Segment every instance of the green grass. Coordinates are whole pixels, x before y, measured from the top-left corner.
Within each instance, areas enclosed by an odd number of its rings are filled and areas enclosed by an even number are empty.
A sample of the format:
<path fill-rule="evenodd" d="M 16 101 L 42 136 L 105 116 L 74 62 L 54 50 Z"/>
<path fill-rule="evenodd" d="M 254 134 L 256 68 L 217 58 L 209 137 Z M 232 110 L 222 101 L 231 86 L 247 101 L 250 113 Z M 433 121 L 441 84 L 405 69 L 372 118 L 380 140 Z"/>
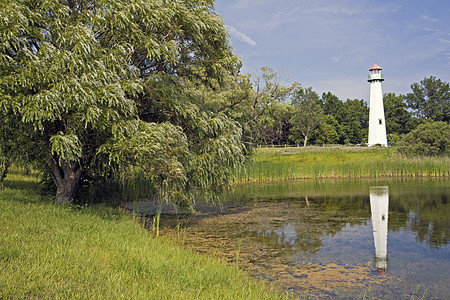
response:
<path fill-rule="evenodd" d="M 324 147 L 294 148 L 261 148 L 257 150 L 254 160 L 241 172 L 237 176 L 237 181 L 283 180 L 315 178 L 348 178 L 409 176 L 414 177 L 430 176 L 435 177 L 450 175 L 450 157 L 423 157 L 409 158 L 397 155 L 389 148 L 345 147 L 328 148 Z"/>
<path fill-rule="evenodd" d="M 4 183 L 5 187 L 0 193 L 0 299 L 52 299 L 56 298 L 111 299 L 121 298 L 128 299 L 278 299 L 283 297 L 280 292 L 255 279 L 251 278 L 242 271 L 215 258 L 204 256 L 184 249 L 168 238 L 164 237 L 157 238 L 148 231 L 128 213 L 104 205 L 98 206 L 75 207 L 53 205 L 51 197 L 39 195 L 36 177 L 17 174 L 8 175 Z"/>

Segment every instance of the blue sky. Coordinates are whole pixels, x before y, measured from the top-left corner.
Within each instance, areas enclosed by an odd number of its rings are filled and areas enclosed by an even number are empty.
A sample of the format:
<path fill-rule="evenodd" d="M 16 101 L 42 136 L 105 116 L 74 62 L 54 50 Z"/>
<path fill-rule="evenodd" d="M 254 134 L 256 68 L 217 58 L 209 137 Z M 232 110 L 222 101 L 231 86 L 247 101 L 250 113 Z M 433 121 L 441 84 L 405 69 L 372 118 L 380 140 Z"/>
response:
<path fill-rule="evenodd" d="M 446 0 L 373 1 L 363 0 L 216 0 L 216 12 L 222 16 L 230 34 L 235 53 L 240 56 L 244 64 L 243 72 L 254 72 L 261 67 L 268 66 L 282 74 L 286 79 L 286 83 L 299 82 L 304 87 L 311 87 L 319 93 L 330 91 L 342 100 L 351 99 L 363 99 L 367 101 L 369 97 L 369 85 L 367 81 L 368 69 L 374 64 L 382 66 L 384 75 L 383 92 L 393 92 L 397 94 L 405 94 L 411 91 L 410 84 L 421 81 L 424 77 L 434 76 L 450 83 L 450 1 Z"/>

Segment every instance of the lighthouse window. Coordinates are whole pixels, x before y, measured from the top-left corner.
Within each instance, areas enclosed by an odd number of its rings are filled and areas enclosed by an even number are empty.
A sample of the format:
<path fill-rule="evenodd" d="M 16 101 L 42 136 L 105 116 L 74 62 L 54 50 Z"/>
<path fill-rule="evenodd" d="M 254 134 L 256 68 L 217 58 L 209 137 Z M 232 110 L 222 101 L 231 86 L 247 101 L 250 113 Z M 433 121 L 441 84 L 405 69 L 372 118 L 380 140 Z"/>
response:
<path fill-rule="evenodd" d="M 382 125 L 382 119 L 378 119 L 379 123 L 379 125 Z"/>

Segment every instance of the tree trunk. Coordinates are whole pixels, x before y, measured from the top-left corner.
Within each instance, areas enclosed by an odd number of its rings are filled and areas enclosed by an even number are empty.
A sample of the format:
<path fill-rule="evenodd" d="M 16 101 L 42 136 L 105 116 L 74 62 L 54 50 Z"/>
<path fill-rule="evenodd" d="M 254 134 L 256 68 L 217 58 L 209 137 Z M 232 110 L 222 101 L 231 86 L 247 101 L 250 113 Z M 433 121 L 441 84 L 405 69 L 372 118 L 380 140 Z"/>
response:
<path fill-rule="evenodd" d="M 0 144 L 0 189 L 2 189 L 3 185 L 3 181 L 6 176 L 10 162 L 10 152 L 6 145 L 6 142 L 4 138 L 0 137 L 0 142 L 3 144 Z"/>
<path fill-rule="evenodd" d="M 80 180 L 82 173 L 82 168 L 78 162 L 74 161 L 67 162 L 63 161 L 59 164 L 54 160 L 52 160 L 52 171 L 51 175 L 54 182 L 57 188 L 55 202 L 57 204 L 62 204 L 64 203 L 71 204 L 75 203 L 75 201 L 80 185 Z"/>
<path fill-rule="evenodd" d="M 303 147 L 306 147 L 307 143 L 308 137 L 307 135 L 304 135 L 304 143 Z"/>
<path fill-rule="evenodd" d="M 9 164 L 9 158 L 8 158 L 1 153 L 0 154 L 0 189 L 4 188 L 3 187 L 3 181 L 6 176 L 8 170 Z"/>

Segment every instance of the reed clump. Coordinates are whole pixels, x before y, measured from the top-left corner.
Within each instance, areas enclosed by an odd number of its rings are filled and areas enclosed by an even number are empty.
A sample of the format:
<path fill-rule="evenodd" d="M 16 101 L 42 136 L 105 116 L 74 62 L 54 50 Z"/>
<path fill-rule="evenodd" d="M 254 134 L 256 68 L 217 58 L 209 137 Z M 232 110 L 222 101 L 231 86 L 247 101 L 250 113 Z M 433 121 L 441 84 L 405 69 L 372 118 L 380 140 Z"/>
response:
<path fill-rule="evenodd" d="M 263 148 L 257 149 L 255 158 L 247 165 L 246 169 L 237 174 L 237 181 L 289 180 L 296 179 L 323 178 L 365 178 L 388 177 L 441 177 L 450 175 L 450 160 L 449 156 L 425 157 L 407 157 L 395 153 L 388 148 L 376 147 L 372 148 L 362 147 L 318 147 L 294 148 Z"/>

